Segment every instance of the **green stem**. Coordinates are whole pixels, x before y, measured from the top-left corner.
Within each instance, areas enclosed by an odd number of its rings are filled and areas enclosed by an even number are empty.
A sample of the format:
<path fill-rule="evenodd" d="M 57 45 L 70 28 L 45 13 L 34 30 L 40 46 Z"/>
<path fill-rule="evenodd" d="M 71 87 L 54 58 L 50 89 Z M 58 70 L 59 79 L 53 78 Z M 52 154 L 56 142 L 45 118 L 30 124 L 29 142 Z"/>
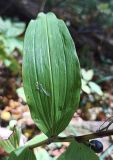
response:
<path fill-rule="evenodd" d="M 39 143 L 35 144 L 29 147 L 32 149 L 43 145 L 47 145 L 54 142 L 73 142 L 71 141 L 76 140 L 78 142 L 83 143 L 89 141 L 91 139 L 100 138 L 108 136 L 113 135 L 113 130 L 110 130 L 106 131 L 100 131 L 85 135 L 79 136 L 74 136 L 60 137 L 53 137 L 45 140 Z"/>

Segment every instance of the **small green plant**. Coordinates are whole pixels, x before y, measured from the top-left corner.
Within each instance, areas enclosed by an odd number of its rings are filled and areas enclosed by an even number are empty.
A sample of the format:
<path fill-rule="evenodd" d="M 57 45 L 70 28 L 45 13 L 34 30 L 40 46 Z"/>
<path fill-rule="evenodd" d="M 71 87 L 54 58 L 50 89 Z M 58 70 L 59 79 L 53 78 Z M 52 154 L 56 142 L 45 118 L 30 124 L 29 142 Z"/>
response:
<path fill-rule="evenodd" d="M 100 86 L 96 83 L 93 81 L 92 80 L 94 75 L 94 71 L 91 69 L 87 71 L 85 69 L 81 69 L 82 79 L 82 89 L 85 93 L 90 94 L 91 93 L 95 93 L 101 96 L 103 95 L 103 93 Z"/>
<path fill-rule="evenodd" d="M 3 20 L 1 17 L 0 19 L 0 58 L 7 67 L 8 67 L 15 72 L 19 72 L 21 68 L 20 67 L 19 63 L 18 62 L 14 56 L 14 52 L 17 51 L 22 54 L 23 42 L 23 37 L 20 36 L 23 34 L 23 33 L 25 29 L 25 24 L 22 22 L 13 22 L 9 19 Z"/>
<path fill-rule="evenodd" d="M 40 13 L 36 20 L 32 20 L 28 26 L 25 36 L 24 44 L 23 73 L 24 88 L 27 101 L 33 119 L 35 123 L 40 129 L 43 133 L 35 137 L 29 141 L 24 144 L 24 146 L 20 146 L 20 138 L 21 132 L 15 127 L 13 133 L 8 140 L 0 139 L 0 146 L 10 155 L 5 159 L 12 160 L 43 160 L 42 152 L 44 153 L 45 157 L 51 160 L 53 159 L 64 160 L 99 160 L 98 156 L 92 151 L 96 148 L 88 141 L 91 139 L 106 136 L 106 132 L 104 131 L 82 136 L 73 136 L 63 137 L 59 135 L 66 127 L 69 123 L 75 111 L 77 110 L 80 96 L 81 83 L 80 68 L 79 61 L 76 52 L 75 48 L 74 43 L 67 28 L 65 24 L 62 20 L 57 19 L 53 13 L 43 14 L 45 13 Z M 66 151 L 58 158 L 53 158 L 49 156 L 47 152 L 43 148 L 42 151 L 32 150 L 35 148 L 43 145 L 47 145 L 54 142 L 70 142 L 70 144 Z M 109 131 L 107 134 L 113 134 L 113 131 Z M 101 144 L 98 142 L 99 146 Z"/>

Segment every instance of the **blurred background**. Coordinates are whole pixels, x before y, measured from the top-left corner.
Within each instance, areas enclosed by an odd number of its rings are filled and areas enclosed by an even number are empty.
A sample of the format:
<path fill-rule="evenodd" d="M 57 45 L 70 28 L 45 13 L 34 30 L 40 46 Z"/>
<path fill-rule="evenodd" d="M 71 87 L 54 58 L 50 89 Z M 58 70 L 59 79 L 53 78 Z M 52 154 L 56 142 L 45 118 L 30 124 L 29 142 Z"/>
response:
<path fill-rule="evenodd" d="M 23 135 L 28 139 L 32 138 L 35 135 L 40 133 L 39 129 L 36 127 L 31 118 L 24 94 L 22 83 L 22 72 L 21 65 L 22 67 L 23 47 L 23 40 L 25 31 L 28 24 L 30 20 L 36 18 L 37 14 L 41 11 L 47 12 L 50 11 L 54 12 L 58 17 L 64 20 L 72 36 L 75 43 L 78 56 L 81 64 L 82 84 L 81 99 L 78 111 L 73 117 L 69 125 L 66 129 L 62 134 L 65 136 L 70 134 L 79 135 L 95 132 L 105 126 L 113 120 L 113 50 L 113 0 L 31 0 L 11 0 L 3 1 L 5 0 L 0 0 L 0 125 L 5 131 L 0 132 L 0 136 L 3 137 L 5 133 L 7 137 L 6 129 L 12 129 L 15 124 L 21 127 Z M 54 143 L 42 149 L 41 155 L 43 153 L 42 157 L 46 157 L 46 160 L 50 159 L 52 157 L 56 157 L 60 155 L 66 148 L 70 144 L 66 143 Z M 99 155 L 101 160 L 113 160 L 113 136 L 100 139 L 103 143 L 104 147 L 104 151 Z M 4 153 L 0 150 L 1 158 Z M 112 122 L 109 129 L 113 129 Z M 41 160 L 45 160 L 44 158 Z"/>

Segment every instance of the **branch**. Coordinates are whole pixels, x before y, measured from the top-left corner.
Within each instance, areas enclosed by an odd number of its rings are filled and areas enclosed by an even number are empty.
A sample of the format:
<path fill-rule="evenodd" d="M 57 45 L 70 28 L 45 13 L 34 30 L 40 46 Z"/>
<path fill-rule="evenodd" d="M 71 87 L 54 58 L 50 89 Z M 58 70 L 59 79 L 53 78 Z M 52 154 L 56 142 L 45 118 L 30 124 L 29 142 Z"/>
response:
<path fill-rule="evenodd" d="M 73 142 L 71 141 L 76 140 L 78 142 L 83 143 L 90 140 L 91 139 L 100 138 L 108 136 L 113 135 L 113 130 L 110 130 L 106 131 L 100 131 L 85 135 L 79 136 L 75 136 L 71 135 L 73 136 L 61 137 L 53 137 L 43 141 L 34 145 L 30 146 L 31 150 L 32 149 L 36 147 L 38 147 L 42 145 L 47 145 L 54 142 Z"/>

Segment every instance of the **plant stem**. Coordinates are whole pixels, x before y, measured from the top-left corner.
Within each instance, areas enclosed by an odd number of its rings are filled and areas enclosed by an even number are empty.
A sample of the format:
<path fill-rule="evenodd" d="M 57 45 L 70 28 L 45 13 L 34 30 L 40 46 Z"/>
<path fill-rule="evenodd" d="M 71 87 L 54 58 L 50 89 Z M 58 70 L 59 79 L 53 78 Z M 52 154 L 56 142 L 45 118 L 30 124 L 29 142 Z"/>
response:
<path fill-rule="evenodd" d="M 71 141 L 76 140 L 78 142 L 83 143 L 89 141 L 91 139 L 100 138 L 108 136 L 113 135 L 113 130 L 110 130 L 106 131 L 100 131 L 85 135 L 79 136 L 75 136 L 71 135 L 73 136 L 61 137 L 53 137 L 43 141 L 34 145 L 30 146 L 31 150 L 32 149 L 36 147 L 38 147 L 42 145 L 46 145 L 54 142 L 73 142 Z"/>

